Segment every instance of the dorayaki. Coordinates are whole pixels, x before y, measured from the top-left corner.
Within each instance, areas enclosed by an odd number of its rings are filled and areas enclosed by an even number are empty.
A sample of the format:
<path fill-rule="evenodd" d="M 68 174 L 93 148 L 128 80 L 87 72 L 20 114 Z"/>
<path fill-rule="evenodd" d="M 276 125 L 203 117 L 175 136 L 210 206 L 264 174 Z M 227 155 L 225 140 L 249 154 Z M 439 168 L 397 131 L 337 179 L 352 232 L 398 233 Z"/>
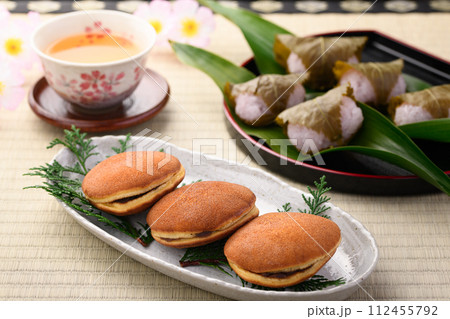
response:
<path fill-rule="evenodd" d="M 214 181 L 204 181 L 187 185 L 176 190 L 167 195 L 157 202 L 150 210 L 147 217 L 147 222 L 150 227 L 153 238 L 163 245 L 178 248 L 183 248 L 199 246 L 224 238 L 249 221 L 258 216 L 259 212 L 255 205 L 256 197 L 250 189 L 240 185 L 226 182 Z"/>
<path fill-rule="evenodd" d="M 96 165 L 85 177 L 82 184 L 82 190 L 87 199 L 96 207 L 104 211 L 115 215 L 122 216 L 133 214 L 145 210 L 163 196 L 175 189 L 185 176 L 185 172 L 184 168 L 176 157 L 162 152 L 142 151 L 138 152 L 128 152 L 115 155 L 110 157 Z"/>
<path fill-rule="evenodd" d="M 224 252 L 231 267 L 242 279 L 258 285 L 275 288 L 288 287 L 304 281 L 312 276 L 328 261 L 335 252 L 341 241 L 340 229 L 333 221 L 316 215 L 301 213 L 267 213 L 253 220 L 235 232 L 227 241 L 224 248 Z"/>

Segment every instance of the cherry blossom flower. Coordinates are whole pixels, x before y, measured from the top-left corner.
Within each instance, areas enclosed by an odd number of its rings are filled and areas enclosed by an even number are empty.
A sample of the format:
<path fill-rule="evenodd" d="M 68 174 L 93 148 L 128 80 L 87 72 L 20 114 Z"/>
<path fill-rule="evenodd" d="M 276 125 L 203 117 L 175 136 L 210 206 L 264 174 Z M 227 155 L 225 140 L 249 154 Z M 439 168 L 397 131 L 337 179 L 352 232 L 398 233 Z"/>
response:
<path fill-rule="evenodd" d="M 34 63 L 39 61 L 38 57 L 33 51 L 31 47 L 31 34 L 40 22 L 39 14 L 35 12 L 29 12 L 26 20 L 12 20 L 8 11 L 0 8 L 0 59 L 7 62 L 16 68 L 23 69 L 31 69 Z"/>
<path fill-rule="evenodd" d="M 86 90 L 92 87 L 94 90 L 98 89 L 98 85 L 100 81 L 104 80 L 106 76 L 107 75 L 103 74 L 96 70 L 91 72 L 91 74 L 83 73 L 82 72 L 81 77 L 84 81 L 84 82 L 80 84 L 80 86 L 82 90 Z"/>
<path fill-rule="evenodd" d="M 3 21 L 7 21 L 7 19 L 9 19 L 10 14 L 8 10 L 4 6 L 0 4 L 0 26 Z"/>
<path fill-rule="evenodd" d="M 215 29 L 214 16 L 211 10 L 205 7 L 199 6 L 198 2 L 194 0 L 178 0 L 172 3 L 165 0 L 154 0 L 147 4 L 141 4 L 134 13 L 135 15 L 145 19 L 154 27 L 157 33 L 157 44 L 168 44 L 167 40 L 169 39 L 201 47 L 206 46 L 209 42 L 210 33 Z"/>
<path fill-rule="evenodd" d="M 157 45 L 164 45 L 168 46 L 168 41 L 167 41 L 169 33 L 172 28 L 173 24 L 172 11 L 171 5 L 169 1 L 161 0 L 154 0 L 146 4 L 141 4 L 133 14 L 148 21 L 154 28 L 156 32 L 157 36 Z"/>
<path fill-rule="evenodd" d="M 24 88 L 22 86 L 24 82 L 24 78 L 19 69 L 14 68 L 10 66 L 7 62 L 0 60 L 0 108 L 3 107 L 7 109 L 12 110 L 18 107 L 21 102 L 24 98 L 26 93 Z"/>
<path fill-rule="evenodd" d="M 195 0 L 178 0 L 173 3 L 173 12 L 175 19 L 175 25 L 169 37 L 170 39 L 200 47 L 206 47 L 209 43 L 209 37 L 215 27 L 214 16 L 211 10 L 208 8 L 200 6 Z"/>
<path fill-rule="evenodd" d="M 68 80 L 64 74 L 61 74 L 59 79 L 56 79 L 56 85 L 59 86 L 67 88 L 70 88 L 71 90 L 75 90 L 77 85 L 78 85 L 78 81 L 74 79 Z M 49 84 L 52 85 L 55 83 L 53 77 L 52 72 L 51 74 L 48 70 L 46 73 L 46 78 Z"/>

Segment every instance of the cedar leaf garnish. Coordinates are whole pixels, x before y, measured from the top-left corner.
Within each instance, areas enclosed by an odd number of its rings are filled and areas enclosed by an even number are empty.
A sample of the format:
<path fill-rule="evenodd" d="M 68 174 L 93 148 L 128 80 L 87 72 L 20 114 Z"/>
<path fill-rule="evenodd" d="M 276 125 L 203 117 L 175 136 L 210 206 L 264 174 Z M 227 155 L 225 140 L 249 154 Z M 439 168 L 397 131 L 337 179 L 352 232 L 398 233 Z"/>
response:
<path fill-rule="evenodd" d="M 330 219 L 330 216 L 323 214 L 326 211 L 331 207 L 324 205 L 331 199 L 325 195 L 323 195 L 331 189 L 331 187 L 326 187 L 327 184 L 325 176 L 322 176 L 318 182 L 315 181 L 316 190 L 312 190 L 308 185 L 307 189 L 311 195 L 307 197 L 302 193 L 302 197 L 304 201 L 308 207 L 308 209 L 303 209 L 298 208 L 298 212 L 311 214 L 318 215 L 325 218 Z M 283 205 L 281 209 L 276 209 L 280 212 L 291 212 L 292 208 L 291 203 L 288 202 Z"/>
<path fill-rule="evenodd" d="M 129 142 L 131 138 L 131 133 L 128 133 L 126 136 L 125 140 L 119 140 L 120 147 L 111 147 L 112 150 L 117 154 L 119 154 L 124 152 L 132 145 L 128 145 Z"/>
<path fill-rule="evenodd" d="M 38 167 L 30 168 L 30 172 L 23 175 L 40 177 L 45 180 L 42 185 L 38 185 L 26 187 L 23 189 L 42 189 L 52 196 L 58 199 L 76 211 L 87 216 L 95 218 L 96 220 L 125 234 L 136 240 L 144 246 L 147 246 L 153 239 L 150 234 L 149 227 L 139 223 L 142 228 L 137 228 L 130 223 L 126 218 L 113 216 L 103 212 L 94 207 L 84 196 L 81 190 L 81 178 L 86 175 L 89 171 L 86 166 L 87 159 L 98 154 L 94 152 L 96 145 L 92 145 L 92 139 L 86 139 L 87 134 L 72 126 L 71 130 L 64 130 L 65 135 L 63 140 L 57 138 L 51 142 L 47 149 L 51 148 L 57 145 L 62 145 L 68 148 L 74 155 L 78 161 L 74 166 L 63 166 L 57 160 Z M 124 140 L 119 140 L 120 148 L 112 147 L 112 150 L 117 153 L 125 151 L 129 147 L 130 135 L 129 133 Z"/>
<path fill-rule="evenodd" d="M 203 180 L 201 179 L 197 179 L 199 180 L 195 180 L 190 183 L 191 184 L 198 183 L 196 182 L 200 182 Z M 179 186 L 177 187 L 179 188 L 183 187 L 187 185 L 187 183 L 183 183 Z"/>
<path fill-rule="evenodd" d="M 292 208 L 290 203 L 289 202 L 283 205 L 281 210 L 279 209 L 277 209 L 279 213 L 280 212 L 290 212 Z"/>
<path fill-rule="evenodd" d="M 307 188 L 311 195 L 308 199 L 303 193 L 302 197 L 309 209 L 303 209 L 305 210 L 298 209 L 299 212 L 303 213 L 307 213 L 315 215 L 319 215 L 325 218 L 331 218 L 326 215 L 321 215 L 326 211 L 330 209 L 330 207 L 325 205 L 331 198 L 323 194 L 331 190 L 331 187 L 326 187 L 327 183 L 325 179 L 325 175 L 321 177 L 319 182 L 314 181 L 315 187 L 316 185 L 316 190 L 312 190 L 309 186 Z"/>
<path fill-rule="evenodd" d="M 65 135 L 63 141 L 57 138 L 53 140 L 47 148 L 48 149 L 52 148 L 57 145 L 62 145 L 68 148 L 77 158 L 79 164 L 83 170 L 84 174 L 87 174 L 88 170 L 86 167 L 86 162 L 89 157 L 99 154 L 92 151 L 97 147 L 91 144 L 92 140 L 86 138 L 87 133 L 81 133 L 79 128 L 78 130 L 73 124 L 70 130 L 64 130 Z"/>

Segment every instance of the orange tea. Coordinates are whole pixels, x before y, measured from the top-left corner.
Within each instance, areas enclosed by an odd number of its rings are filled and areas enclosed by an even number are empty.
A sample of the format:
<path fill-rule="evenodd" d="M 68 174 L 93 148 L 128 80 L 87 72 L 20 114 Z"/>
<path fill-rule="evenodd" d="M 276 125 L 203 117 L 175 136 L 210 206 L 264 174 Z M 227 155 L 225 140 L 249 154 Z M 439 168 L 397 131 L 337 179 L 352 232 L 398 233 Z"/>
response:
<path fill-rule="evenodd" d="M 82 34 L 72 35 L 56 41 L 49 46 L 45 52 L 45 53 L 54 58 L 70 62 L 81 63 L 98 63 L 109 62 L 128 58 L 140 52 L 140 48 L 129 40 L 123 37 L 101 33 L 84 33 Z"/>

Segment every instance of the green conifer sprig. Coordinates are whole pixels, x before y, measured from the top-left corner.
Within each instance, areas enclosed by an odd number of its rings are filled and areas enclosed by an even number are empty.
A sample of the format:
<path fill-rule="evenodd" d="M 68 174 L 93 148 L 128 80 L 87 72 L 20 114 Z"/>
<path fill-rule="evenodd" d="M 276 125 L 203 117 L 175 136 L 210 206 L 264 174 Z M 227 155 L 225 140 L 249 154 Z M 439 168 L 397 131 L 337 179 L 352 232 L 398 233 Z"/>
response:
<path fill-rule="evenodd" d="M 129 148 L 132 146 L 128 144 L 131 138 L 131 133 L 128 133 L 125 138 L 125 140 L 119 140 L 120 147 L 111 147 L 112 150 L 117 154 L 119 154 L 124 152 Z"/>
<path fill-rule="evenodd" d="M 96 220 L 125 234 L 136 240 L 144 246 L 147 246 L 153 239 L 149 231 L 149 227 L 139 222 L 140 228 L 134 226 L 123 217 L 112 216 L 97 209 L 85 198 L 81 190 L 81 178 L 88 173 L 86 162 L 88 158 L 99 154 L 94 151 L 97 145 L 93 145 L 91 139 L 87 139 L 86 133 L 82 133 L 73 125 L 71 130 L 64 130 L 65 135 L 63 140 L 57 139 L 53 140 L 47 148 L 51 148 L 57 145 L 62 145 L 68 148 L 74 155 L 78 161 L 74 166 L 64 166 L 56 161 L 38 167 L 30 168 L 30 172 L 23 175 L 42 177 L 45 180 L 42 185 L 38 185 L 26 187 L 23 189 L 42 189 L 68 206 L 82 214 L 95 218 Z M 117 153 L 125 150 L 129 147 L 130 135 L 129 133 L 124 140 L 119 140 L 120 148 L 112 147 L 112 150 Z M 80 175 L 80 179 L 68 176 L 69 173 L 74 173 Z"/>
<path fill-rule="evenodd" d="M 285 204 L 282 207 L 282 209 L 277 209 L 278 212 L 290 212 L 292 209 L 291 205 L 289 202 Z"/>
<path fill-rule="evenodd" d="M 50 149 L 57 145 L 62 145 L 70 150 L 77 158 L 79 164 L 83 170 L 84 174 L 87 174 L 88 170 L 86 167 L 86 162 L 89 157 L 99 154 L 92 151 L 96 148 L 96 145 L 92 145 L 92 139 L 86 139 L 87 133 L 81 133 L 79 129 L 72 125 L 71 130 L 64 130 L 64 138 L 65 139 L 61 140 L 57 138 L 52 141 L 46 149 Z"/>
<path fill-rule="evenodd" d="M 308 209 L 298 209 L 299 212 L 303 213 L 307 213 L 321 216 L 325 218 L 330 218 L 328 215 L 322 214 L 326 211 L 330 209 L 330 206 L 325 205 L 331 198 L 323 194 L 331 190 L 331 187 L 326 187 L 327 183 L 323 175 L 318 182 L 314 181 L 315 187 L 316 185 L 316 190 L 312 190 L 309 186 L 307 188 L 312 197 L 307 197 L 302 193 L 302 197 L 304 201 L 308 207 Z"/>
<path fill-rule="evenodd" d="M 197 179 L 199 180 L 195 180 L 190 183 L 191 184 L 198 183 L 196 182 L 200 182 L 203 180 L 201 179 Z M 187 185 L 187 183 L 183 183 L 176 188 L 179 188 L 183 187 Z"/>

